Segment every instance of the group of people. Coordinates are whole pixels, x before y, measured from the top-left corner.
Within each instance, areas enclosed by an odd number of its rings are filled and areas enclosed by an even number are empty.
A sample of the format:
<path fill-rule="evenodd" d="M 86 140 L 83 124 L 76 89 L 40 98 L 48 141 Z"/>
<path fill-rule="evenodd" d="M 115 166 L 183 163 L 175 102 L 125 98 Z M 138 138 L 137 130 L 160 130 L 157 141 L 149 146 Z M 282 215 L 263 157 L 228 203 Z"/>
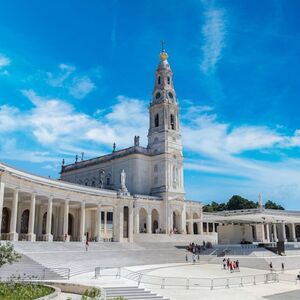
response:
<path fill-rule="evenodd" d="M 232 273 L 233 272 L 238 272 L 240 271 L 239 266 L 240 268 L 239 262 L 238 260 L 232 261 L 228 258 L 224 258 L 222 262 L 223 262 L 223 268 L 224 270 L 228 270 Z"/>
<path fill-rule="evenodd" d="M 187 248 L 187 252 L 188 251 L 194 254 L 200 254 L 201 248 L 204 249 L 205 249 L 205 241 L 203 241 L 203 245 L 202 247 L 199 245 L 194 243 L 194 242 L 189 244 Z"/>

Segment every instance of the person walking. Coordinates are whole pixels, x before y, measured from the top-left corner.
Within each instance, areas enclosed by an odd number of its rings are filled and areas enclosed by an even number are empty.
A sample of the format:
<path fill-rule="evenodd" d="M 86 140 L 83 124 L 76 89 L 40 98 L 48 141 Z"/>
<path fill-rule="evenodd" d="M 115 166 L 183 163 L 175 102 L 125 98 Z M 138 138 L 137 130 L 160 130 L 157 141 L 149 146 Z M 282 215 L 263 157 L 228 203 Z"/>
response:
<path fill-rule="evenodd" d="M 282 274 L 284 272 L 285 266 L 283 262 L 281 264 L 281 268 Z"/>
<path fill-rule="evenodd" d="M 86 253 L 88 251 L 89 247 L 89 242 L 87 238 L 85 244 Z"/>
<path fill-rule="evenodd" d="M 239 261 L 237 259 L 236 264 L 236 268 L 239 272 L 240 271 L 239 266 Z"/>
<path fill-rule="evenodd" d="M 186 252 L 185 260 L 186 258 L 186 263 L 188 263 L 188 254 Z"/>
<path fill-rule="evenodd" d="M 226 270 L 226 259 L 224 257 L 223 262 L 223 269 Z"/>
<path fill-rule="evenodd" d="M 273 272 L 273 267 L 272 262 L 270 262 L 269 267 L 270 267 L 270 271 Z"/>

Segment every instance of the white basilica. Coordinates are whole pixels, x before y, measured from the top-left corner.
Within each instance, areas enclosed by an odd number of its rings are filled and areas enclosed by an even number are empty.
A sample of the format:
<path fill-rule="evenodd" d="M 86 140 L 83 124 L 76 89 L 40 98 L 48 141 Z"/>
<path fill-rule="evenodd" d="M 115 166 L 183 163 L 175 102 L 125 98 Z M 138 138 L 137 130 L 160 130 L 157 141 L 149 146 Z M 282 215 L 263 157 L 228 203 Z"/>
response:
<path fill-rule="evenodd" d="M 62 166 L 60 180 L 54 180 L 26 173 L 1 163 L 0 217 L 1 221 L 1 239 L 34 241 L 39 240 L 51 241 L 56 240 L 77 241 L 110 239 L 116 241 L 162 241 L 173 240 L 190 241 L 190 234 L 197 234 L 200 240 L 203 232 L 202 213 L 202 204 L 199 202 L 185 201 L 183 174 L 183 160 L 179 114 L 179 109 L 173 82 L 173 73 L 167 60 L 168 54 L 163 50 L 160 54 L 160 60 L 156 71 L 154 88 L 149 111 L 148 147 L 140 147 L 138 135 L 134 139 L 134 146 L 116 152 L 115 145 L 111 154 L 87 160 L 77 161 L 72 164 Z M 214 227 L 206 233 L 206 240 L 215 243 L 217 235 Z"/>
<path fill-rule="evenodd" d="M 83 241 L 87 240 L 98 241 L 107 240 L 121 242 L 178 242 L 187 243 L 191 242 L 232 243 L 248 242 L 293 241 L 300 239 L 300 212 L 286 212 L 261 209 L 215 213 L 215 214 L 202 213 L 202 203 L 185 200 L 183 172 L 183 160 L 180 125 L 179 108 L 173 82 L 173 76 L 166 51 L 162 50 L 155 76 L 155 83 L 149 110 L 148 147 L 140 146 L 138 136 L 134 137 L 134 146 L 116 151 L 115 145 L 111 154 L 86 160 L 76 161 L 72 164 L 62 165 L 60 181 L 31 174 L 0 163 L 0 218 L 1 240 L 23 241 Z"/>

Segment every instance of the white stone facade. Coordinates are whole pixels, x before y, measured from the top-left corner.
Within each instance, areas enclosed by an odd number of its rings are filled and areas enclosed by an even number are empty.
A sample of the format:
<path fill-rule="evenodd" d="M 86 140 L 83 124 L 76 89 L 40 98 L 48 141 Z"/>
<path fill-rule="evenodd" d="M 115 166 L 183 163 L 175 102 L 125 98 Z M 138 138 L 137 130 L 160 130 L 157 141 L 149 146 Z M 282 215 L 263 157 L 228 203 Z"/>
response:
<path fill-rule="evenodd" d="M 155 83 L 149 111 L 149 121 L 148 144 L 147 148 L 139 146 L 139 137 L 135 137 L 134 146 L 100 157 L 62 166 L 60 181 L 30 174 L 0 163 L 0 215 L 1 239 L 12 240 L 78 241 L 92 240 L 99 241 L 105 239 L 122 242 L 143 241 L 170 241 L 185 242 L 202 241 L 217 242 L 216 228 L 213 224 L 213 230 L 203 230 L 202 204 L 199 202 L 185 201 L 183 174 L 183 159 L 178 105 L 173 83 L 172 72 L 167 60 L 167 55 L 164 50 L 160 55 L 160 60 L 155 77 Z"/>

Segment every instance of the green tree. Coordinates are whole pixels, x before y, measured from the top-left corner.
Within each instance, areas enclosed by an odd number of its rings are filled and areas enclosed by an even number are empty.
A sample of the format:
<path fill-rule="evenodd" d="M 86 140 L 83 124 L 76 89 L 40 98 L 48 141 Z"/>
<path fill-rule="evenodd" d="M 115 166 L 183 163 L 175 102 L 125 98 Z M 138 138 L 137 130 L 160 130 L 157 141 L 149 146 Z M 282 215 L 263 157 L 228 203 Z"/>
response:
<path fill-rule="evenodd" d="M 233 210 L 248 209 L 258 208 L 258 203 L 244 198 L 238 195 L 233 195 L 229 200 L 226 205 L 226 210 Z"/>
<path fill-rule="evenodd" d="M 17 262 L 21 257 L 14 249 L 13 245 L 10 243 L 0 243 L 0 268 L 6 264 L 8 263 L 11 264 L 14 262 Z"/>
<path fill-rule="evenodd" d="M 273 209 L 284 210 L 284 207 L 280 206 L 282 205 L 277 204 L 274 202 L 270 200 L 269 200 L 265 203 L 264 207 L 267 209 Z"/>

